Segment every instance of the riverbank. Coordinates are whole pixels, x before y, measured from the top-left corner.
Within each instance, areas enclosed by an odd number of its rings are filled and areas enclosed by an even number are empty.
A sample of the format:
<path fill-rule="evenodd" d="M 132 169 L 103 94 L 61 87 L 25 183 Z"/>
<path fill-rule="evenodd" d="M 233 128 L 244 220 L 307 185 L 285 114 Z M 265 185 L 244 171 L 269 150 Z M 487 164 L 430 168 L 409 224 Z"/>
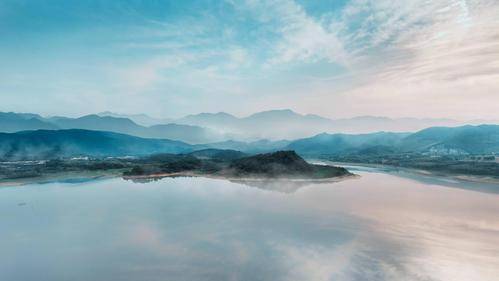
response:
<path fill-rule="evenodd" d="M 137 175 L 127 176 L 123 175 L 124 169 L 118 169 L 114 170 L 92 171 L 59 172 L 46 174 L 41 176 L 33 177 L 10 179 L 0 179 L 0 187 L 6 187 L 21 186 L 33 184 L 44 184 L 57 182 L 68 183 L 82 183 L 91 181 L 115 178 L 120 178 L 137 182 L 142 182 L 155 181 L 164 178 L 187 177 L 199 177 L 213 179 L 220 179 L 235 182 L 260 183 L 272 181 L 275 182 L 286 182 L 314 184 L 317 183 L 332 183 L 361 177 L 359 175 L 351 174 L 328 178 L 314 179 L 287 178 L 285 177 L 273 178 L 263 177 L 259 178 L 251 177 L 232 177 L 215 174 L 207 174 L 192 172 L 183 172 L 161 173 L 146 175 Z"/>
<path fill-rule="evenodd" d="M 252 182 L 258 183 L 259 182 L 267 182 L 271 181 L 280 182 L 313 183 L 329 183 L 338 182 L 349 179 L 359 178 L 360 176 L 353 173 L 335 177 L 315 179 L 311 178 L 300 178 L 280 177 L 276 178 L 266 177 L 236 177 L 226 176 L 218 174 L 206 174 L 191 172 L 177 172 L 173 173 L 162 173 L 147 175 L 123 176 L 123 179 L 127 180 L 138 181 L 156 180 L 164 178 L 187 177 L 200 177 L 212 179 L 219 179 L 237 182 L 237 181 Z"/>
<path fill-rule="evenodd" d="M 439 171 L 433 171 L 413 168 L 396 166 L 378 164 L 364 163 L 343 162 L 339 162 L 323 160 L 312 160 L 324 163 L 334 165 L 339 165 L 347 168 L 352 167 L 364 167 L 376 169 L 384 172 L 391 173 L 400 172 L 400 171 L 417 175 L 440 178 L 444 179 L 475 183 L 495 184 L 499 185 L 499 178 L 488 176 L 469 175 L 463 174 L 459 174 L 447 173 Z"/>
<path fill-rule="evenodd" d="M 64 172 L 50 173 L 39 176 L 33 177 L 20 178 L 2 179 L 0 181 L 0 188 L 3 187 L 21 186 L 33 184 L 43 184 L 56 182 L 71 183 L 81 183 L 91 181 L 107 179 L 113 178 L 117 178 L 122 176 L 123 171 L 121 168 L 116 170 L 88 171 L 80 171 Z"/>

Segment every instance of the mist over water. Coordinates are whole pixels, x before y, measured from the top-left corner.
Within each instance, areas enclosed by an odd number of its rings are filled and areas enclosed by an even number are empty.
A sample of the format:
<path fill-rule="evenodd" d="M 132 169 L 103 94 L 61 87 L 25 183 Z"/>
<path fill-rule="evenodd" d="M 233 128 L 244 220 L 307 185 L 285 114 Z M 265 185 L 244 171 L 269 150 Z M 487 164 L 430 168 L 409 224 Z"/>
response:
<path fill-rule="evenodd" d="M 492 192 L 480 192 L 476 188 L 428 181 L 416 176 L 409 178 L 367 169 L 354 171 L 362 177 L 335 183 L 313 184 L 296 188 L 281 188 L 275 191 L 222 180 L 199 178 L 169 178 L 147 183 L 136 183 L 119 179 L 74 183 L 58 183 L 0 188 L 0 280 L 285 280 L 495 280 L 499 274 L 499 194 Z"/>

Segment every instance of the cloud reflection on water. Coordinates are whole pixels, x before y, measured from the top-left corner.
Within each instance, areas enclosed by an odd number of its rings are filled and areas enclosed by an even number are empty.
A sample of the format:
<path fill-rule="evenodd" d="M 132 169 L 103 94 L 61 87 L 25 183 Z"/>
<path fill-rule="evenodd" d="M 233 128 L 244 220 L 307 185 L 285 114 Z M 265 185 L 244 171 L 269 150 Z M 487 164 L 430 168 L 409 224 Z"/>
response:
<path fill-rule="evenodd" d="M 119 179 L 105 180 L 74 185 L 59 183 L 0 189 L 0 226 L 3 238 L 0 242 L 0 280 L 7 280 L 57 280 L 347 280 L 407 280 L 411 281 L 446 280 L 492 280 L 499 275 L 499 221 L 499 195 L 452 188 L 381 173 L 363 171 L 360 179 L 328 184 L 309 185 L 288 193 L 273 192 L 220 180 L 200 178 L 170 178 L 144 184 Z M 26 202 L 26 206 L 16 206 L 17 202 Z"/>

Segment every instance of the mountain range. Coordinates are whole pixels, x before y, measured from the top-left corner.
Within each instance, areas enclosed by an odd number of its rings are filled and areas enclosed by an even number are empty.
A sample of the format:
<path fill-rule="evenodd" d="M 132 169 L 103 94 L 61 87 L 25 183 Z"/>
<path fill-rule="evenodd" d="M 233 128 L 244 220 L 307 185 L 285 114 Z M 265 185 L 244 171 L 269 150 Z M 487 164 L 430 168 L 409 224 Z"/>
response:
<path fill-rule="evenodd" d="M 0 132 L 8 133 L 29 130 L 45 129 L 49 130 L 54 129 L 58 129 L 56 125 L 46 121 L 40 116 L 35 114 L 30 114 L 7 112 L 0 112 Z"/>
<path fill-rule="evenodd" d="M 272 110 L 259 112 L 245 117 L 238 117 L 224 112 L 189 115 L 178 119 L 168 119 L 168 122 L 179 124 L 198 126 L 214 130 L 233 139 L 247 141 L 253 141 L 263 139 L 277 140 L 286 139 L 294 139 L 312 136 L 323 132 L 332 133 L 345 133 L 354 134 L 371 133 L 380 131 L 401 132 L 415 132 L 429 127 L 442 126 L 451 127 L 465 125 L 494 124 L 499 124 L 499 120 L 475 120 L 463 121 L 441 118 L 394 118 L 371 116 L 364 116 L 342 119 L 331 119 L 311 114 L 300 114 L 288 109 Z M 134 115 L 120 115 L 135 120 Z M 156 119 L 158 123 L 161 119 Z"/>
<path fill-rule="evenodd" d="M 25 131 L 14 133 L 0 133 L 0 159 L 7 160 L 29 160 L 62 158 L 82 156 L 98 157 L 119 156 L 136 156 L 147 155 L 157 153 L 181 153 L 193 151 L 193 146 L 185 143 L 171 140 L 147 139 L 128 135 L 109 132 L 84 130 L 78 129 L 72 129 L 70 130 L 47 130 Z"/>
<path fill-rule="evenodd" d="M 46 118 L 35 114 L 13 113 L 0 113 L 0 132 L 4 132 L 8 133 L 29 130 L 47 130 L 70 129 L 78 129 L 104 131 L 126 134 L 146 138 L 169 139 L 181 141 L 193 144 L 204 143 L 225 140 L 223 136 L 212 130 L 197 126 L 177 124 L 172 123 L 147 126 L 140 125 L 128 118 L 93 115 L 88 115 L 77 118 L 59 117 L 60 116 Z"/>
<path fill-rule="evenodd" d="M 275 141 L 282 140 L 281 146 L 288 140 L 310 137 L 323 133 L 364 134 L 381 131 L 400 132 L 412 132 L 435 126 L 458 126 L 462 124 L 473 124 L 477 122 L 499 123 L 493 120 L 479 120 L 464 122 L 448 119 L 427 119 L 405 118 L 394 119 L 383 117 L 364 116 L 347 119 L 338 119 L 334 120 L 311 114 L 305 115 L 287 109 L 264 111 L 240 118 L 223 112 L 215 113 L 202 113 L 177 119 L 159 119 L 150 117 L 144 114 L 126 115 L 106 112 L 74 118 L 64 117 L 43 117 L 37 114 L 23 113 L 0 113 L 0 132 L 10 133 L 27 130 L 37 130 L 78 129 L 106 131 L 131 135 L 146 138 L 168 139 L 186 142 L 191 144 L 216 143 L 220 146 L 234 148 L 238 146 L 245 146 L 250 142 L 250 146 L 267 149 L 275 146 Z"/>
<path fill-rule="evenodd" d="M 106 116 L 120 118 L 127 118 L 138 124 L 146 127 L 156 125 L 173 123 L 173 119 L 167 118 L 155 118 L 150 116 L 146 114 L 121 114 L 115 113 L 108 111 L 104 111 L 106 112 L 101 112 L 96 115 L 103 117 Z"/>
<path fill-rule="evenodd" d="M 372 154 L 413 153 L 448 154 L 499 154 L 499 125 L 483 125 L 475 126 L 467 125 L 458 127 L 433 127 L 421 130 L 415 133 L 403 133 L 381 132 L 377 133 L 353 135 L 349 134 L 320 134 L 313 137 L 297 140 L 290 143 L 284 148 L 288 150 L 294 150 L 298 153 L 304 155 L 323 155 Z"/>
<path fill-rule="evenodd" d="M 367 134 L 331 134 L 323 133 L 309 138 L 299 139 L 292 141 L 267 141 L 245 142 L 230 141 L 199 145 L 194 145 L 172 140 L 144 138 L 111 132 L 76 129 L 62 130 L 45 130 L 25 131 L 13 133 L 0 133 L 0 160 L 16 160 L 39 159 L 84 156 L 100 157 L 115 156 L 139 156 L 158 153 L 185 153 L 205 149 L 229 149 L 251 154 L 284 150 L 292 150 L 303 156 L 334 155 L 382 155 L 406 153 L 435 154 L 451 155 L 462 154 L 499 154 L 499 125 L 488 125 L 472 126 L 468 125 L 459 127 L 432 127 L 413 133 L 382 132 Z"/>

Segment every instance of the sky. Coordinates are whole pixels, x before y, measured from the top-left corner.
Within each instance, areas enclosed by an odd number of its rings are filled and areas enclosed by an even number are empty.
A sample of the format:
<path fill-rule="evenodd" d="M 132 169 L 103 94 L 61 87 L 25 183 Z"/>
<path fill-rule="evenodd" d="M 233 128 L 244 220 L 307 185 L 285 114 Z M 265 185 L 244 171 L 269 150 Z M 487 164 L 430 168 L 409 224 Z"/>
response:
<path fill-rule="evenodd" d="M 108 110 L 119 113 L 145 113 L 157 117 L 179 117 L 191 113 L 224 111 L 240 116 L 263 110 L 289 108 L 301 113 L 311 113 L 336 118 L 370 115 L 394 117 L 443 117 L 460 119 L 499 118 L 499 0 L 267 0 L 204 0 L 194 1 L 126 0 L 122 1 L 100 0 L 73 1 L 61 0 L 1 0 L 0 8 L 0 111 L 32 112 L 48 115 L 76 116 Z"/>

